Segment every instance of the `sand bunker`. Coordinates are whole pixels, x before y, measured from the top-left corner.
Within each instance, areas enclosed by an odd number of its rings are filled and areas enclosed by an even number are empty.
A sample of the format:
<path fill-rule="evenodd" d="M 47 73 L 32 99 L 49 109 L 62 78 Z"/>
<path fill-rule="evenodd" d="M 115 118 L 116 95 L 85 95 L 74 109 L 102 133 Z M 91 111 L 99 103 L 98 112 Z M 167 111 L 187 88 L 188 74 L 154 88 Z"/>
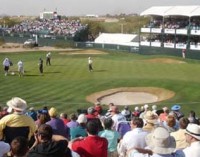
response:
<path fill-rule="evenodd" d="M 132 87 L 130 88 L 124 87 L 121 88 L 111 89 L 104 91 L 98 92 L 91 95 L 87 96 L 86 100 L 92 103 L 98 101 L 102 104 L 106 104 L 107 105 L 112 102 L 113 103 L 116 105 L 132 105 L 149 103 L 153 103 L 158 102 L 172 98 L 175 94 L 173 91 L 170 91 L 162 88 L 148 87 Z"/>

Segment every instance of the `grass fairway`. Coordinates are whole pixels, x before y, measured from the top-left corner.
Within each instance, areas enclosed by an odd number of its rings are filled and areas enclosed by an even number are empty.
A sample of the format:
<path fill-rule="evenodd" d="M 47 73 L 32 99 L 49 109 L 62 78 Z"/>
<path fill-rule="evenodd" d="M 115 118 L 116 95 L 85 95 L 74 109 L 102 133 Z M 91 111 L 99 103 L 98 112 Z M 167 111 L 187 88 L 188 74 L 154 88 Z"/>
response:
<path fill-rule="evenodd" d="M 174 91 L 177 94 L 171 99 L 158 103 L 161 107 L 165 105 L 170 107 L 176 103 L 180 103 L 185 113 L 194 110 L 200 115 L 200 62 L 196 60 L 184 60 L 185 63 L 174 62 L 168 63 L 161 61 L 151 61 L 152 59 L 159 58 L 169 59 L 179 61 L 184 61 L 180 58 L 165 56 L 144 56 L 132 53 L 109 52 L 106 54 L 95 54 L 91 55 L 87 54 L 73 54 L 61 54 L 58 52 L 52 52 L 52 66 L 46 66 L 44 63 L 44 76 L 39 75 L 38 62 L 40 57 L 42 57 L 45 63 L 46 52 L 21 52 L 19 53 L 0 53 L 1 62 L 6 57 L 10 58 L 14 64 L 10 70 L 17 72 L 17 63 L 21 58 L 24 63 L 26 72 L 24 77 L 18 77 L 18 75 L 10 75 L 6 77 L 4 75 L 3 66 L 0 70 L 1 75 L 0 76 L 0 102 L 3 106 L 12 97 L 17 96 L 26 100 L 29 104 L 29 106 L 33 106 L 37 109 L 45 105 L 48 106 L 55 106 L 60 111 L 70 113 L 79 108 L 89 107 L 91 104 L 85 101 L 86 96 L 96 92 L 112 88 L 125 87 L 159 87 Z M 89 73 L 87 65 L 87 59 L 90 55 L 93 59 L 94 72 Z M 79 52 L 85 52 L 83 50 Z"/>

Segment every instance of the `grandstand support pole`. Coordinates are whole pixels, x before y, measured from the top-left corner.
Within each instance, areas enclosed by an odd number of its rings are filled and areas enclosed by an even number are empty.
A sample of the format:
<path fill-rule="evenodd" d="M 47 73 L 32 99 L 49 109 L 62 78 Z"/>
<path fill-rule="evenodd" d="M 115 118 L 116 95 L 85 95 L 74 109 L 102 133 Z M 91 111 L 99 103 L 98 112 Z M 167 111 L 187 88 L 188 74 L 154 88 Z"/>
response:
<path fill-rule="evenodd" d="M 189 49 L 190 47 L 190 39 L 191 27 L 190 28 L 191 24 L 191 17 L 189 17 L 189 25 L 188 29 L 187 38 L 186 49 Z"/>
<path fill-rule="evenodd" d="M 162 24 L 161 37 L 161 47 L 164 47 L 164 28 L 165 30 L 164 23 L 164 15 L 163 17 Z"/>

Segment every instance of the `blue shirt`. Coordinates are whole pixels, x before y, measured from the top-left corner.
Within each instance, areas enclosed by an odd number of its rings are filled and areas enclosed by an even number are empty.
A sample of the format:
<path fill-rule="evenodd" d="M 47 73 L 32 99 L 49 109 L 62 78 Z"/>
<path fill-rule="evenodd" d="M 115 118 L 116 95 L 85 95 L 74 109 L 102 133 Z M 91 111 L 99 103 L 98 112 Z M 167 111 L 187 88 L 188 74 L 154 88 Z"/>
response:
<path fill-rule="evenodd" d="M 100 132 L 99 131 L 99 136 L 102 137 L 106 138 L 108 141 L 108 151 L 111 152 L 116 151 L 117 149 L 118 139 L 120 139 L 120 135 L 117 131 L 109 130 L 104 130 Z"/>

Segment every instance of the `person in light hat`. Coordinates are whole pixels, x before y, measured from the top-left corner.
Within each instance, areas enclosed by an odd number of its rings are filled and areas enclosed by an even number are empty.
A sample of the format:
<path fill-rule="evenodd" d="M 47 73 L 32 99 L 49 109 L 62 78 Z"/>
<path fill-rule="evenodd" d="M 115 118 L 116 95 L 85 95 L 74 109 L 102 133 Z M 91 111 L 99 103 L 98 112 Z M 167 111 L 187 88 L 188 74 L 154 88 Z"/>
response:
<path fill-rule="evenodd" d="M 78 117 L 77 121 L 79 124 L 78 126 L 71 128 L 70 129 L 70 136 L 71 140 L 76 138 L 79 137 L 86 137 L 87 135 L 86 127 L 87 119 L 86 115 L 84 114 L 80 114 Z"/>
<path fill-rule="evenodd" d="M 147 104 L 145 104 L 144 107 L 144 111 L 140 113 L 140 116 L 139 117 L 143 119 L 144 119 L 144 117 L 146 113 L 149 109 L 149 105 Z"/>
<path fill-rule="evenodd" d="M 147 135 L 145 140 L 147 144 L 148 149 L 152 150 L 153 154 L 151 157 L 174 157 L 173 152 L 174 152 L 176 147 L 176 143 L 174 137 L 170 136 L 169 132 L 163 127 L 156 127 L 151 133 Z"/>
<path fill-rule="evenodd" d="M 183 117 L 184 117 L 184 114 L 180 111 L 181 107 L 180 105 L 176 104 L 172 106 L 171 109 L 171 110 L 175 115 L 177 119 L 178 120 Z"/>
<path fill-rule="evenodd" d="M 51 107 L 48 112 L 49 112 L 49 117 L 50 115 L 51 120 L 45 123 L 51 126 L 53 130 L 53 134 L 58 135 L 60 135 L 65 137 L 69 136 L 67 134 L 68 131 L 64 124 L 64 123 L 61 119 L 57 117 L 58 113 L 56 108 L 52 107 Z"/>
<path fill-rule="evenodd" d="M 131 120 L 131 111 L 130 111 L 128 106 L 126 106 L 125 105 L 124 110 L 121 111 L 121 113 L 124 117 L 125 115 L 126 120 L 129 121 Z"/>
<path fill-rule="evenodd" d="M 139 117 L 140 113 L 139 107 L 137 105 L 132 113 L 132 116 L 135 117 Z"/>
<path fill-rule="evenodd" d="M 145 137 L 145 141 L 147 145 L 148 146 L 144 149 L 138 148 L 133 148 L 129 150 L 129 153 L 127 157 L 185 157 L 179 155 L 175 152 L 176 144 L 174 137 L 170 136 L 169 132 L 166 129 L 166 128 L 160 126 L 156 128 L 153 131 Z"/>
<path fill-rule="evenodd" d="M 196 124 L 190 123 L 189 123 L 186 129 L 186 134 L 185 132 L 186 140 L 190 145 L 191 146 L 189 146 L 184 149 L 177 152 L 178 154 L 183 156 L 184 157 L 200 157 L 200 126 Z"/>
<path fill-rule="evenodd" d="M 157 111 L 157 105 L 153 105 L 152 107 L 152 111 L 154 114 L 158 114 L 156 113 Z"/>
<path fill-rule="evenodd" d="M 11 143 L 11 142 L 15 137 L 19 136 L 23 136 L 29 139 L 31 138 L 36 130 L 36 126 L 33 119 L 30 117 L 25 115 L 24 113 L 25 109 L 26 111 L 27 105 L 26 101 L 18 97 L 15 97 L 13 98 L 7 102 L 7 106 L 10 108 L 8 109 L 14 112 L 3 117 L 0 121 L 0 139 L 4 139 L 6 142 Z"/>
<path fill-rule="evenodd" d="M 145 115 L 143 121 L 144 119 L 145 124 L 143 128 L 143 130 L 151 132 L 152 130 L 156 128 L 159 124 L 158 118 L 157 114 L 155 114 L 151 111 L 147 111 Z"/>

